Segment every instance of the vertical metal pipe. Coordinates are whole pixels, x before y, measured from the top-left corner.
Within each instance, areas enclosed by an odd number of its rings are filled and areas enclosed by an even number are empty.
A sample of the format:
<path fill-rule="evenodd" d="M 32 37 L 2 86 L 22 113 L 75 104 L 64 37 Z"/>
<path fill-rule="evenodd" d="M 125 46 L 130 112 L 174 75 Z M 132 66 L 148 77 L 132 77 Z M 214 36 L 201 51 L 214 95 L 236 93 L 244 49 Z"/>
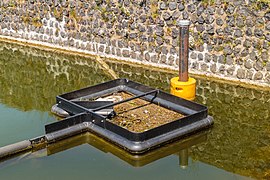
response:
<path fill-rule="evenodd" d="M 179 37 L 179 80 L 177 81 L 186 82 L 187 82 L 189 77 L 188 76 L 188 64 L 189 46 L 189 29 L 190 21 L 188 20 L 180 20 L 179 23 L 180 34 Z"/>

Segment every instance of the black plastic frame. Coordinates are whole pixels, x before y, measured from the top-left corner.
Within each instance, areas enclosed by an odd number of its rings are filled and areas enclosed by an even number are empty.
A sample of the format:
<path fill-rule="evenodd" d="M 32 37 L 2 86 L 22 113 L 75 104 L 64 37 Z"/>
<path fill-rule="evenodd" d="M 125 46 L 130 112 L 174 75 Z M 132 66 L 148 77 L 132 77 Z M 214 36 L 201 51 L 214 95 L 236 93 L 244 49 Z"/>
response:
<path fill-rule="evenodd" d="M 136 155 L 128 153 L 114 144 L 103 140 L 99 137 L 94 134 L 90 133 L 86 133 L 82 135 L 77 136 L 54 143 L 47 146 L 47 152 L 49 156 L 83 144 L 88 144 L 105 153 L 110 153 L 121 159 L 131 165 L 135 167 L 142 167 L 153 162 L 157 160 L 173 154 L 178 155 L 181 150 L 186 149 L 206 141 L 209 131 L 203 131 L 182 139 L 169 144 L 160 148 L 149 151 L 147 153 Z"/>
<path fill-rule="evenodd" d="M 144 95 L 143 94 L 153 91 L 156 89 L 125 79 L 118 79 L 111 81 L 75 91 L 60 95 L 55 98 L 59 107 L 76 116 L 45 126 L 46 133 L 51 133 L 81 123 L 87 123 L 89 130 L 94 131 L 99 134 L 132 152 L 140 152 L 157 145 L 176 138 L 176 137 L 181 136 L 196 130 L 209 126 L 213 123 L 213 119 L 208 116 L 208 110 L 205 106 L 180 98 L 159 90 L 155 93 Z M 99 115 L 78 103 L 75 102 L 82 99 L 93 99 L 120 91 L 122 91 L 133 94 L 136 96 L 142 95 L 144 100 L 157 104 L 166 108 L 180 113 L 185 115 L 184 117 L 152 129 L 140 133 L 132 132 L 117 125 L 112 123 L 103 116 Z"/>

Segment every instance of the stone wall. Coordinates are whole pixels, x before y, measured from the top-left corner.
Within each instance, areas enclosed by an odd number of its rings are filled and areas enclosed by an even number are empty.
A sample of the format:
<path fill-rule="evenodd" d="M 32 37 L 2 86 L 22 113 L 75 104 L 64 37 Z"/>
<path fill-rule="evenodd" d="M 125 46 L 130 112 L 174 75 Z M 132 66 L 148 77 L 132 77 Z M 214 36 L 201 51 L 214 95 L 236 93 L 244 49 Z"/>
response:
<path fill-rule="evenodd" d="M 22 40 L 27 40 L 37 43 L 41 42 L 51 46 L 66 48 L 74 48 L 93 54 L 144 63 L 149 63 L 155 66 L 162 66 L 177 69 L 178 63 L 178 31 L 177 23 L 179 19 L 190 19 L 192 23 L 190 27 L 190 60 L 189 66 L 191 73 L 202 74 L 270 86 L 270 53 L 269 49 L 270 43 L 270 0 L 192 0 L 188 1 L 176 0 L 95 0 L 90 1 L 84 0 L 22 0 L 18 1 L 12 0 L 1 0 L 0 5 L 0 36 L 5 37 L 11 37 Z"/>

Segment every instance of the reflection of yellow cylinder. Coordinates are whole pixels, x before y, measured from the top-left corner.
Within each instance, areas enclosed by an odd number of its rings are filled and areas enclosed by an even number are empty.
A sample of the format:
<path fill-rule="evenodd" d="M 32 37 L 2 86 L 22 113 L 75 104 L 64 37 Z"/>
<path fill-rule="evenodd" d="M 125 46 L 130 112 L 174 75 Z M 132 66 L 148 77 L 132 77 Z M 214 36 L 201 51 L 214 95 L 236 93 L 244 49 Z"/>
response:
<path fill-rule="evenodd" d="M 171 94 L 188 100 L 193 100 L 195 99 L 196 89 L 196 80 L 193 78 L 189 78 L 187 82 L 184 82 L 178 81 L 179 77 L 175 77 L 171 79 L 170 90 Z"/>

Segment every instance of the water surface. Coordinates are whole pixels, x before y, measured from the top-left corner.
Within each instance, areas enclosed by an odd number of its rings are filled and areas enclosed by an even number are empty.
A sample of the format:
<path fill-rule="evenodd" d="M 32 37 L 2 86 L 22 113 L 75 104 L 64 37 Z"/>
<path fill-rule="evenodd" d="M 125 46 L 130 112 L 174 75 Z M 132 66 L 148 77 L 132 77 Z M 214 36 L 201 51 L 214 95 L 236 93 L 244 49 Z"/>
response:
<path fill-rule="evenodd" d="M 157 152 L 155 156 L 151 154 L 145 159 L 138 161 L 114 147 L 102 143 L 96 144 L 99 140 L 93 141 L 94 137 L 87 135 L 79 141 L 76 140 L 61 144 L 56 148 L 46 149 L 33 153 L 24 154 L 18 157 L 0 163 L 0 179 L 19 179 L 23 177 L 28 179 L 141 179 L 229 179 L 270 178 L 270 120 L 269 114 L 270 100 L 269 92 L 240 87 L 197 78 L 197 96 L 196 101 L 209 106 L 209 114 L 213 116 L 215 121 L 214 127 L 203 135 L 204 139 L 195 143 L 195 139 L 191 139 L 189 144 L 176 146 L 180 149 L 174 152 L 175 148 L 167 149 L 161 152 Z M 51 52 L 5 43 L 0 43 L 0 130 L 0 146 L 27 139 L 44 134 L 44 125 L 58 120 L 49 112 L 51 107 L 55 102 L 55 96 L 63 93 L 111 80 L 112 78 L 94 59 Z M 110 69 L 115 71 L 119 77 L 126 78 L 154 87 L 168 91 L 169 78 L 177 75 L 147 68 L 107 61 Z M 184 150 L 189 152 L 188 167 L 182 168 L 179 164 L 184 159 L 180 154 Z M 152 156 L 158 159 L 150 161 Z"/>

